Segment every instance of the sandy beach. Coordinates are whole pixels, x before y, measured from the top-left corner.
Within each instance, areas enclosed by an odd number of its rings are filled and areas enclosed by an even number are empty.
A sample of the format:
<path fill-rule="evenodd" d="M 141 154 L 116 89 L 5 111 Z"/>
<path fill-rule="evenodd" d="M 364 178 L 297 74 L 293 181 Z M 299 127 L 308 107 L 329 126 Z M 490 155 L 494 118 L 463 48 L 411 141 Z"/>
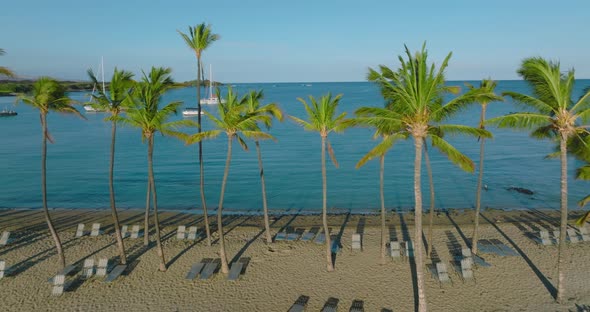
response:
<path fill-rule="evenodd" d="M 68 278 L 75 282 L 61 297 L 51 296 L 51 285 L 48 281 L 58 270 L 54 245 L 40 210 L 2 210 L 0 214 L 0 230 L 10 230 L 14 239 L 9 245 L 0 248 L 0 259 L 5 261 L 13 271 L 1 281 L 3 311 L 109 311 L 113 310 L 140 311 L 287 311 L 300 295 L 310 296 L 306 311 L 319 311 L 330 297 L 339 298 L 339 311 L 348 311 L 353 300 L 363 300 L 365 311 L 415 311 L 411 257 L 393 261 L 389 256 L 385 264 L 380 263 L 380 240 L 379 215 L 331 215 L 329 221 L 332 233 L 340 237 L 341 249 L 336 255 L 335 272 L 329 273 L 325 271 L 325 247 L 311 242 L 276 242 L 267 246 L 262 235 L 262 218 L 257 216 L 229 216 L 225 217 L 226 245 L 230 262 L 244 256 L 251 258 L 244 275 L 237 281 L 228 281 L 220 272 L 207 281 L 198 280 L 189 281 L 184 278 L 192 264 L 204 258 L 218 258 L 218 244 L 208 248 L 203 240 L 181 242 L 175 238 L 177 225 L 196 225 L 202 230 L 202 218 L 198 215 L 170 211 L 161 213 L 164 250 L 168 266 L 168 272 L 159 272 L 155 247 L 143 248 L 143 240 L 126 238 L 125 243 L 132 264 L 126 274 L 112 283 L 106 283 L 99 277 L 83 280 L 80 273 Z M 449 274 L 453 284 L 441 286 L 425 269 L 426 294 L 431 311 L 578 311 L 576 305 L 590 305 L 590 243 L 567 244 L 566 257 L 567 304 L 554 304 L 557 246 L 539 246 L 528 235 L 541 229 L 553 229 L 558 223 L 557 212 L 532 210 L 504 212 L 500 210 L 484 211 L 481 239 L 498 239 L 517 252 L 518 256 L 481 255 L 491 266 L 474 268 L 475 283 L 466 283 L 449 267 Z M 67 262 L 81 264 L 86 258 L 117 257 L 109 210 L 56 210 L 51 211 L 64 245 Z M 466 246 L 466 238 L 472 235 L 472 211 L 455 210 L 435 216 L 434 247 L 436 257 L 448 264 L 456 253 Z M 387 222 L 391 239 L 406 240 L 414 235 L 412 214 L 389 213 Z M 273 233 L 285 227 L 308 229 L 321 224 L 320 216 L 283 215 L 272 218 Z M 75 238 L 76 224 L 85 222 L 88 228 L 94 222 L 102 223 L 104 234 L 98 237 Z M 144 213 L 140 210 L 126 210 L 120 214 L 121 224 L 140 224 Z M 363 251 L 351 250 L 351 235 L 356 232 L 363 233 Z M 570 214 L 571 223 L 581 212 L 575 211 Z"/>

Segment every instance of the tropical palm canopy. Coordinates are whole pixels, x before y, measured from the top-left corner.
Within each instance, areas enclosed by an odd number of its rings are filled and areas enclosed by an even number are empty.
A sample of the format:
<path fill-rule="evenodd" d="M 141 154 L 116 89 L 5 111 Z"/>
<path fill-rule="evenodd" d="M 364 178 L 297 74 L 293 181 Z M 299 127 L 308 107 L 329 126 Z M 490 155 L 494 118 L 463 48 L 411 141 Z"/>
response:
<path fill-rule="evenodd" d="M 9 77 L 14 77 L 16 76 L 15 73 L 8 68 L 0 66 L 0 75 L 3 75 Z M 5 53 L 5 51 L 4 50 L 0 48 L 0 55 L 4 55 Z"/>

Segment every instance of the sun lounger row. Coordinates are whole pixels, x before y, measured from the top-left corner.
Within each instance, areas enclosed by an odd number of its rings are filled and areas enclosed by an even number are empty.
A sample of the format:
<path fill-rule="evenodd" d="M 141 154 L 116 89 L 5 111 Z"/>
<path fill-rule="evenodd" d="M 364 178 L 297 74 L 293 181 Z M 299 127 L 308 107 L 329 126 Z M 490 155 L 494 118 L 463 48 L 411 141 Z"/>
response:
<path fill-rule="evenodd" d="M 194 280 L 198 275 L 200 280 L 206 280 L 210 278 L 219 271 L 220 266 L 221 262 L 219 258 L 215 259 L 207 258 L 203 258 L 200 262 L 193 264 L 190 270 L 187 274 L 185 278 L 188 280 Z M 227 280 L 233 281 L 238 280 L 240 276 L 244 274 L 251 258 L 244 257 L 233 263 L 231 265 Z"/>
<path fill-rule="evenodd" d="M 401 242 L 395 241 L 391 241 L 390 244 L 390 256 L 395 259 L 398 259 L 402 257 L 400 256 L 409 257 L 413 257 L 414 253 L 413 249 L 413 245 L 411 241 Z"/>
<path fill-rule="evenodd" d="M 10 232 L 8 231 L 4 231 L 0 237 L 0 246 L 6 246 L 10 241 Z"/>
<path fill-rule="evenodd" d="M 101 228 L 101 224 L 99 223 L 93 223 L 89 235 L 94 237 L 98 236 L 103 233 L 102 232 L 100 228 Z M 79 223 L 81 224 L 78 224 L 75 237 L 81 237 L 86 235 L 87 233 L 85 230 L 85 224 Z"/>
<path fill-rule="evenodd" d="M 300 295 L 289 309 L 288 312 L 303 312 L 306 308 L 310 299 L 310 296 Z M 340 300 L 331 296 L 325 303 L 320 312 L 334 312 L 338 311 L 338 307 Z M 360 300 L 353 300 L 348 312 L 364 312 L 364 301 Z"/>
<path fill-rule="evenodd" d="M 109 258 L 103 258 L 99 259 L 97 264 L 95 267 L 95 262 L 93 258 L 88 258 L 83 262 L 81 278 L 86 279 L 90 279 L 93 275 L 99 277 L 104 277 L 104 282 L 110 283 L 117 279 L 127 269 L 127 265 L 117 265 L 113 267 L 109 262 Z M 75 275 L 78 268 L 76 265 L 69 265 L 59 272 L 53 277 L 48 280 L 53 286 L 52 295 L 58 296 L 63 294 L 68 288 L 71 285 L 72 281 L 69 277 Z"/>
<path fill-rule="evenodd" d="M 196 240 L 197 236 L 197 226 L 190 226 L 187 232 L 186 227 L 187 226 L 182 225 L 178 227 L 177 231 L 177 235 L 176 235 L 178 240 L 186 240 L 184 239 L 192 240 Z"/>
<path fill-rule="evenodd" d="M 566 234 L 566 241 L 569 241 L 571 243 L 577 243 L 581 241 L 586 242 L 590 242 L 590 231 L 587 226 L 579 227 L 579 232 L 572 228 L 568 228 Z M 547 246 L 548 245 L 557 244 L 559 240 L 560 234 L 560 230 L 553 230 L 550 237 L 550 232 L 547 230 L 540 230 L 538 236 L 533 238 L 538 244 Z"/>

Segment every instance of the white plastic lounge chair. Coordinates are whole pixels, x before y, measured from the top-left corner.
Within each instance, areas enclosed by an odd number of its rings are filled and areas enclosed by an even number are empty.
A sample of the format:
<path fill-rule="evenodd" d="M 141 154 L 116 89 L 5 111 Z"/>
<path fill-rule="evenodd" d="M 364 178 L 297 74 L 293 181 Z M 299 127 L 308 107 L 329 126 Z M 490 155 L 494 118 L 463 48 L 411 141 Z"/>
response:
<path fill-rule="evenodd" d="M 324 244 L 326 240 L 325 237 L 325 233 L 321 232 L 323 233 L 319 233 L 316 237 L 315 236 L 314 243 L 319 244 Z"/>
<path fill-rule="evenodd" d="M 85 225 L 83 224 L 78 224 L 75 237 L 81 237 L 85 235 L 85 230 L 84 232 Z"/>
<path fill-rule="evenodd" d="M 199 279 L 202 280 L 206 280 L 210 278 L 218 269 L 220 265 L 220 259 L 216 259 L 212 261 L 208 263 L 207 263 L 202 271 Z"/>
<path fill-rule="evenodd" d="M 390 254 L 392 258 L 400 258 L 401 256 L 400 247 L 400 243 L 397 241 L 391 241 L 390 244 Z"/>
<path fill-rule="evenodd" d="M 187 227 L 183 225 L 179 225 L 177 231 L 177 239 L 182 240 L 184 240 L 186 237 L 186 232 L 185 234 L 186 228 Z"/>
<path fill-rule="evenodd" d="M 130 237 L 132 239 L 137 239 L 140 235 L 140 226 L 138 225 L 133 225 Z"/>
<path fill-rule="evenodd" d="M 550 238 L 549 232 L 546 230 L 541 230 L 539 233 L 539 237 L 541 244 L 545 246 L 550 245 L 552 245 L 552 242 Z"/>
<path fill-rule="evenodd" d="M 489 241 L 494 244 L 497 248 L 501 250 L 503 256 L 519 256 L 519 254 L 514 250 L 498 239 L 490 239 Z"/>
<path fill-rule="evenodd" d="M 362 234 L 356 233 L 354 234 L 352 234 L 352 250 L 362 250 L 361 235 Z"/>
<path fill-rule="evenodd" d="M 240 261 L 238 261 L 232 264 L 227 280 L 234 281 L 238 279 L 242 271 L 244 266 L 244 262 Z"/>
<path fill-rule="evenodd" d="M 301 237 L 301 241 L 311 241 L 316 236 L 319 231 L 319 227 L 313 227 Z"/>
<path fill-rule="evenodd" d="M 123 225 L 121 228 L 121 236 L 123 239 L 126 238 L 129 233 L 129 229 L 128 225 Z"/>
<path fill-rule="evenodd" d="M 332 297 L 330 297 L 325 303 L 321 311 L 322 312 L 337 312 L 338 308 L 339 299 Z"/>
<path fill-rule="evenodd" d="M 571 243 L 578 243 L 579 241 L 578 235 L 575 229 L 571 228 L 568 228 L 567 230 L 567 234 Z"/>
<path fill-rule="evenodd" d="M 56 276 L 58 275 L 62 275 L 66 276 L 74 274 L 77 270 L 77 266 L 73 264 L 66 266 L 65 268 L 56 274 Z M 48 281 L 49 283 L 54 284 L 54 277 L 52 277 L 48 279 Z"/>
<path fill-rule="evenodd" d="M 189 229 L 187 239 L 190 240 L 196 240 L 197 236 L 197 226 L 190 226 Z"/>
<path fill-rule="evenodd" d="M 115 280 L 126 270 L 127 266 L 128 265 L 117 265 L 112 271 L 106 276 L 105 281 L 107 283 L 113 282 Z"/>
<path fill-rule="evenodd" d="M 349 310 L 349 312 L 364 312 L 364 302 L 361 300 L 353 300 L 352 304 Z"/>
<path fill-rule="evenodd" d="M 101 224 L 99 223 L 95 223 L 92 225 L 92 229 L 90 235 L 91 236 L 95 237 L 100 235 L 101 231 L 100 230 Z"/>
<path fill-rule="evenodd" d="M 583 226 L 579 228 L 579 232 L 580 231 L 582 237 L 582 241 L 586 242 L 590 241 L 590 232 L 587 226 Z"/>
<path fill-rule="evenodd" d="M 436 265 L 437 274 L 438 276 L 438 280 L 442 283 L 447 283 L 451 282 L 450 278 L 449 278 L 446 264 L 441 262 L 437 262 Z"/>
<path fill-rule="evenodd" d="M 6 262 L 4 260 L 0 260 L 0 279 L 2 279 L 4 277 L 7 270 L 6 267 Z"/>
<path fill-rule="evenodd" d="M 90 258 L 84 260 L 83 269 L 83 277 L 86 278 L 91 278 L 94 273 L 94 259 Z"/>
<path fill-rule="evenodd" d="M 63 294 L 67 287 L 67 285 L 64 274 L 57 274 L 53 279 L 53 284 L 52 295 L 57 296 L 59 296 Z"/>
<path fill-rule="evenodd" d="M 106 276 L 107 274 L 108 267 L 109 263 L 109 259 L 107 258 L 101 258 L 100 260 L 99 258 L 98 265 L 96 271 L 96 275 L 99 276 Z"/>
<path fill-rule="evenodd" d="M 556 244 L 558 244 L 560 239 L 560 230 L 555 230 L 551 233 L 553 233 L 553 237 L 555 245 Z M 566 238 L 567 240 L 567 237 Z"/>
<path fill-rule="evenodd" d="M 287 236 L 287 234 L 284 230 L 283 232 L 280 232 L 275 235 L 275 239 L 273 240 L 278 241 L 282 241 L 286 240 Z"/>
<path fill-rule="evenodd" d="M 404 247 L 403 254 L 404 256 L 409 258 L 414 256 L 413 243 L 410 241 L 406 241 L 404 244 L 405 249 Z"/>
<path fill-rule="evenodd" d="M 189 280 L 192 280 L 196 278 L 201 272 L 205 266 L 207 264 L 213 260 L 214 259 L 209 258 L 205 258 L 200 261 L 201 262 L 196 263 L 191 266 L 191 269 L 187 274 L 185 278 Z"/>
<path fill-rule="evenodd" d="M 0 246 L 4 246 L 8 244 L 10 240 L 10 233 L 9 231 L 5 231 L 2 234 L 1 238 L 0 236 Z"/>
<path fill-rule="evenodd" d="M 285 240 L 288 241 L 295 241 L 299 239 L 301 235 L 299 232 L 290 232 L 292 233 L 288 233 Z"/>
<path fill-rule="evenodd" d="M 463 282 L 471 280 L 475 280 L 473 275 L 471 258 L 465 258 L 460 261 L 460 272 Z"/>
<path fill-rule="evenodd" d="M 301 312 L 305 311 L 305 309 L 310 298 L 309 297 L 309 296 L 302 295 L 298 297 L 298 298 L 291 307 L 288 311 L 289 312 Z"/>

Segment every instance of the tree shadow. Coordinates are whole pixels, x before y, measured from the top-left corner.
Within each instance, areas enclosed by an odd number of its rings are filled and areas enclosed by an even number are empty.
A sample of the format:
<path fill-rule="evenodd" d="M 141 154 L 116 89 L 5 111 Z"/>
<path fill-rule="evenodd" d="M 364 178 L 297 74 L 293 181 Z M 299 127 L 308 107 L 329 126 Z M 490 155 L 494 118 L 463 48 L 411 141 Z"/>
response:
<path fill-rule="evenodd" d="M 451 216 L 451 212 L 450 214 L 448 210 L 445 213 L 445 214 L 453 226 L 455 228 L 467 247 L 470 248 L 472 248 L 471 239 L 467 238 L 459 226 L 454 220 Z"/>
<path fill-rule="evenodd" d="M 516 243 L 504 232 L 493 222 L 484 215 L 486 214 L 480 213 L 481 217 L 493 226 L 512 246 L 522 257 L 545 287 L 553 298 L 556 299 L 557 294 L 557 290 L 553 285 L 548 279 L 537 267 L 532 261 Z"/>
<path fill-rule="evenodd" d="M 398 241 L 397 232 L 395 225 L 392 223 L 390 223 L 388 227 L 389 227 L 389 240 L 392 241 Z"/>
<path fill-rule="evenodd" d="M 364 233 L 364 231 L 366 222 L 366 218 L 363 216 L 361 216 L 358 221 L 356 229 L 356 233 L 361 234 L 361 237 Z"/>
<path fill-rule="evenodd" d="M 414 306 L 416 311 L 417 311 L 419 304 L 418 289 L 417 278 L 415 258 L 413 257 L 408 257 L 409 259 L 410 268 L 412 280 L 412 287 L 414 295 Z M 401 231 L 403 240 L 407 242 L 411 240 L 408 228 L 402 213 L 399 214 Z M 420 248 L 420 246 L 416 246 L 415 248 Z"/>
<path fill-rule="evenodd" d="M 349 221 L 351 215 L 351 211 L 349 211 L 346 215 L 346 216 L 342 224 L 338 233 L 334 239 L 335 240 L 331 243 L 334 245 L 334 244 L 338 246 L 338 249 L 342 249 L 341 239 L 343 235 L 346 226 Z M 330 246 L 332 252 L 331 254 L 332 264 L 335 268 L 336 267 L 336 263 L 337 253 L 334 249 L 333 246 Z"/>

